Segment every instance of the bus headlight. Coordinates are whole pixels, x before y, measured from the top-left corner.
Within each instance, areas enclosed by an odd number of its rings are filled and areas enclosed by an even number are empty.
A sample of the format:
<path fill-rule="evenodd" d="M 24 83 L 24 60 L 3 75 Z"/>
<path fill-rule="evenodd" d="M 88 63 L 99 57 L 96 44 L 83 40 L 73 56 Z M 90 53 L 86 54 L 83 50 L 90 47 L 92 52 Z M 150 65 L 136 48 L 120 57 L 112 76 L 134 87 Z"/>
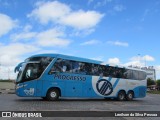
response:
<path fill-rule="evenodd" d="M 23 87 L 23 85 L 21 85 L 17 84 L 16 86 L 16 90 Z"/>

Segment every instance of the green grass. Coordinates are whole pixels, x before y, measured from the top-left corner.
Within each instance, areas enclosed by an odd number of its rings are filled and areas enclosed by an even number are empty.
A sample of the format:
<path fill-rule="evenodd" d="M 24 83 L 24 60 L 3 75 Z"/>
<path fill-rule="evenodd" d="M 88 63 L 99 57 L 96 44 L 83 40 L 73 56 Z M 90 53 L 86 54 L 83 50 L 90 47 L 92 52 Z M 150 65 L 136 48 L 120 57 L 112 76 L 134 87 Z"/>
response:
<path fill-rule="evenodd" d="M 146 93 L 155 94 L 160 94 L 160 91 L 149 91 Z"/>
<path fill-rule="evenodd" d="M 13 82 L 13 80 L 1 80 L 0 78 L 0 82 Z"/>

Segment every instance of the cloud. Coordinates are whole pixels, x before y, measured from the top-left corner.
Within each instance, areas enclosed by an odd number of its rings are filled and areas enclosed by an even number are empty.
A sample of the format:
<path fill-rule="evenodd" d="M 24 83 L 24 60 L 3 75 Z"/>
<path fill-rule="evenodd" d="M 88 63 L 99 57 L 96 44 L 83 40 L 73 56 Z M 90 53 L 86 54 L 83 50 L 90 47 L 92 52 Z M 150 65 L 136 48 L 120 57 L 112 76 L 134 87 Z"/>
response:
<path fill-rule="evenodd" d="M 86 42 L 79 44 L 82 45 L 92 45 L 99 44 L 101 42 L 97 40 L 89 40 L 91 41 L 86 41 Z"/>
<path fill-rule="evenodd" d="M 62 38 L 65 36 L 64 32 L 57 28 L 52 28 L 44 31 L 38 32 L 31 32 L 29 31 L 25 32 L 26 28 L 25 26 L 23 33 L 22 31 L 22 33 L 18 33 L 11 35 L 11 39 L 14 41 L 29 42 L 33 44 L 37 45 L 41 47 L 46 47 L 50 46 L 54 47 L 52 46 L 56 47 L 54 46 L 59 47 L 64 47 L 68 46 L 71 42 L 71 40 L 66 39 Z"/>
<path fill-rule="evenodd" d="M 45 24 L 49 22 L 50 21 L 54 22 L 58 22 L 60 18 L 61 19 L 62 18 L 71 12 L 71 11 L 70 7 L 65 4 L 61 3 L 57 1 L 52 1 L 54 2 L 41 2 L 40 4 L 36 4 L 36 8 L 29 14 L 28 13 L 28 17 L 34 17 L 40 20 L 41 23 Z"/>
<path fill-rule="evenodd" d="M 148 55 L 144 55 L 146 56 L 143 56 L 142 60 L 149 61 L 154 61 L 156 59 L 153 57 Z"/>
<path fill-rule="evenodd" d="M 154 61 L 155 59 L 155 58 L 149 55 L 146 55 L 142 56 L 135 56 L 130 59 L 132 61 Z"/>
<path fill-rule="evenodd" d="M 90 4 L 95 0 L 88 0 L 88 5 Z"/>
<path fill-rule="evenodd" d="M 143 22 L 149 13 L 150 11 L 150 9 L 145 9 L 144 14 L 143 13 L 142 17 L 140 21 Z"/>
<path fill-rule="evenodd" d="M 95 4 L 94 8 L 96 8 L 104 6 L 108 3 L 112 2 L 112 0 L 97 0 L 99 1 Z"/>
<path fill-rule="evenodd" d="M 40 49 L 32 45 L 19 43 L 12 43 L 8 45 L 2 45 L 0 46 L 1 50 L 0 53 L 0 57 L 1 65 L 7 66 L 11 66 L 16 64 L 14 63 L 18 64 L 16 63 L 20 62 L 20 56 L 25 54 L 34 52 Z"/>
<path fill-rule="evenodd" d="M 120 64 L 120 62 L 119 58 L 118 58 L 114 57 L 116 58 L 109 58 L 107 63 L 111 64 L 115 64 L 116 65 Z"/>
<path fill-rule="evenodd" d="M 82 10 L 78 10 L 80 11 L 73 12 L 68 15 L 59 21 L 62 23 L 62 24 L 73 27 L 74 28 L 81 30 L 84 29 L 88 29 L 93 27 L 98 23 L 99 23 L 101 19 L 104 15 L 101 14 L 95 11 L 86 11 L 86 12 Z"/>
<path fill-rule="evenodd" d="M 130 45 L 126 42 L 114 41 L 108 41 L 107 43 L 112 45 L 119 46 L 128 47 Z"/>
<path fill-rule="evenodd" d="M 26 58 L 27 54 L 31 54 L 39 51 L 41 49 L 36 46 L 34 46 L 29 44 L 17 43 L 11 43 L 7 45 L 1 44 L 0 45 L 1 50 L 0 53 L 0 79 L 8 79 L 9 76 L 11 79 L 15 79 L 16 78 L 16 74 L 14 73 L 14 69 L 17 64 L 24 61 L 25 58 Z M 26 57 L 24 58 L 22 57 Z"/>
<path fill-rule="evenodd" d="M 25 24 L 23 31 L 26 32 L 30 31 L 32 28 L 32 26 L 28 24 L 26 26 Z"/>
<path fill-rule="evenodd" d="M 120 12 L 126 9 L 124 6 L 119 4 L 120 5 L 115 5 L 113 9 L 118 12 Z"/>
<path fill-rule="evenodd" d="M 24 32 L 20 33 L 16 33 L 11 35 L 11 39 L 15 41 L 20 41 L 18 40 L 26 41 L 30 40 L 36 36 L 38 34 L 35 32 Z"/>
<path fill-rule="evenodd" d="M 81 30 L 84 29 L 89 29 L 95 27 L 100 21 L 103 17 L 105 15 L 95 11 L 84 11 L 82 10 L 74 11 L 67 5 L 63 3 L 56 1 L 52 1 L 54 2 L 49 2 L 38 4 L 34 10 L 29 14 L 27 16 L 31 18 L 32 17 L 38 19 L 42 24 L 46 24 L 50 22 L 55 23 L 53 24 L 58 24 L 67 26 L 72 27 L 72 28 Z"/>
<path fill-rule="evenodd" d="M 37 38 L 37 43 L 42 46 L 56 46 L 63 47 L 68 46 L 71 42 L 71 41 L 66 39 L 60 38 L 60 37 L 64 35 L 64 33 L 59 31 L 55 29 L 50 29 L 48 30 L 40 33 L 36 36 Z"/>
<path fill-rule="evenodd" d="M 128 67 L 129 66 L 135 66 L 133 67 L 137 66 L 140 67 L 145 66 L 145 63 L 137 60 L 133 61 L 131 61 L 123 64 L 123 65 Z"/>
<path fill-rule="evenodd" d="M 11 19 L 10 17 L 4 14 L 1 14 L 0 12 L 0 27 L 1 25 L 0 30 L 0 38 L 1 36 L 6 34 L 16 26 L 16 21 Z M 2 28 L 2 26 L 3 26 L 3 27 Z"/>

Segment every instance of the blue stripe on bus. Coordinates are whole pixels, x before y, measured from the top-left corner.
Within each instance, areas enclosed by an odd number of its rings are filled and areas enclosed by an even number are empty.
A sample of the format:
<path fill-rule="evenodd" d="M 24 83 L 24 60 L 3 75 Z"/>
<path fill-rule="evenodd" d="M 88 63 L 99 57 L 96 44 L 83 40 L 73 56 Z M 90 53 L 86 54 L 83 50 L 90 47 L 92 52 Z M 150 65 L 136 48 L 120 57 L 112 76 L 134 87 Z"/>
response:
<path fill-rule="evenodd" d="M 121 78 L 117 78 L 117 79 L 113 86 L 113 89 L 116 87 L 120 79 Z"/>
<path fill-rule="evenodd" d="M 112 79 L 112 77 L 110 77 L 109 76 L 108 81 L 111 81 Z"/>
<path fill-rule="evenodd" d="M 99 80 L 103 78 L 103 76 L 99 76 L 99 77 L 98 81 Z"/>

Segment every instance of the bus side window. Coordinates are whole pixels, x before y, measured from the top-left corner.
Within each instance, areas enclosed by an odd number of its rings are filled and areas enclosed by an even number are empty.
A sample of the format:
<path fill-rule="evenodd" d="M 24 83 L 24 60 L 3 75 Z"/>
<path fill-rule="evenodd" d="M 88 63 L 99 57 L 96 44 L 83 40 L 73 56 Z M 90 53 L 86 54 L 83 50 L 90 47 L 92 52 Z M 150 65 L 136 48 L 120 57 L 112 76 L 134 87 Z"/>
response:
<path fill-rule="evenodd" d="M 61 70 L 64 72 L 72 72 L 72 62 L 68 60 L 63 60 L 62 66 L 63 70 L 65 67 L 65 71 Z"/>
<path fill-rule="evenodd" d="M 125 71 L 123 76 L 124 76 L 125 79 L 132 79 L 132 70 L 126 69 L 126 71 Z"/>
<path fill-rule="evenodd" d="M 139 74 L 138 79 L 141 80 L 145 80 L 146 78 L 146 73 L 142 71 L 138 71 L 140 72 L 137 74 Z"/>
<path fill-rule="evenodd" d="M 55 72 L 72 72 L 72 66 L 71 68 L 72 64 L 71 66 L 71 61 L 68 60 L 58 59 L 53 66 L 50 71 L 49 74 L 53 74 Z"/>
<path fill-rule="evenodd" d="M 99 68 L 99 76 L 105 76 L 106 68 L 106 66 L 102 65 L 100 65 Z"/>
<path fill-rule="evenodd" d="M 123 73 L 122 68 L 115 68 L 115 72 L 117 72 L 115 74 L 116 78 L 122 78 L 123 74 L 122 71 Z"/>
<path fill-rule="evenodd" d="M 78 73 L 79 71 L 79 62 L 75 61 L 72 61 L 72 72 L 74 73 Z"/>
<path fill-rule="evenodd" d="M 92 64 L 88 63 L 84 63 L 84 70 L 85 74 L 90 75 L 92 74 L 91 71 Z"/>
<path fill-rule="evenodd" d="M 109 66 L 103 66 L 105 67 L 104 70 L 104 74 L 103 72 L 104 76 L 108 77 L 109 75 Z"/>
<path fill-rule="evenodd" d="M 95 64 L 92 64 L 92 74 L 96 76 L 99 76 L 99 65 Z"/>
<path fill-rule="evenodd" d="M 61 68 L 63 67 L 62 64 L 62 59 L 57 59 L 57 60 L 54 64 L 49 72 L 49 74 L 53 74 L 55 72 L 62 72 L 63 69 Z"/>
<path fill-rule="evenodd" d="M 108 66 L 108 76 L 111 77 L 115 77 L 116 75 L 115 68 L 111 66 Z"/>
<path fill-rule="evenodd" d="M 132 79 L 136 80 L 140 79 L 138 78 L 139 74 L 138 75 L 139 72 L 135 70 L 133 70 L 133 78 Z"/>

